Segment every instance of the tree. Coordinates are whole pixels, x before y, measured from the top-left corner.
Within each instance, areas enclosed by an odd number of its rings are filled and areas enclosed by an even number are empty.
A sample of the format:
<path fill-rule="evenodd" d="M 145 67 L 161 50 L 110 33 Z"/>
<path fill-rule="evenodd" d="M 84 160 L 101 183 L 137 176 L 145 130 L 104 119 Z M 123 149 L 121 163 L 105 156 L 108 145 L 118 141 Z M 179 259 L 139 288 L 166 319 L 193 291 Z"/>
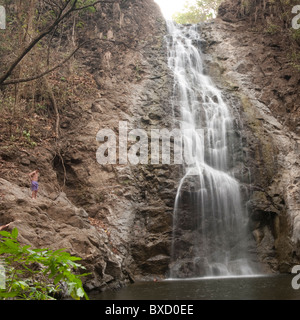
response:
<path fill-rule="evenodd" d="M 178 12 L 173 15 L 173 20 L 180 24 L 195 24 L 209 20 L 216 16 L 217 11 L 218 7 L 222 1 L 223 0 L 195 0 L 197 1 L 193 4 L 189 4 L 189 2 L 187 1 L 182 12 Z"/>

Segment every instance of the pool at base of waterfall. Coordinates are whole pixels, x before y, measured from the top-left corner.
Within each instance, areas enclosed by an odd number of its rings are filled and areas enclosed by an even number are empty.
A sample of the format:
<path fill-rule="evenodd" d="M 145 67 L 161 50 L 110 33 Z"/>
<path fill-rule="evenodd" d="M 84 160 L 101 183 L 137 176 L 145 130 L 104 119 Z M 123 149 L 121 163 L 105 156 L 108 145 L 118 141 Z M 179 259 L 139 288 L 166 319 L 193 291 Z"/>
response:
<path fill-rule="evenodd" d="M 195 278 L 191 279 L 170 279 L 162 281 L 157 281 L 137 282 L 116 291 L 107 291 L 89 296 L 91 300 L 300 300 L 300 290 L 293 289 L 292 280 L 297 275 L 289 274 L 280 275 L 240 277 Z"/>

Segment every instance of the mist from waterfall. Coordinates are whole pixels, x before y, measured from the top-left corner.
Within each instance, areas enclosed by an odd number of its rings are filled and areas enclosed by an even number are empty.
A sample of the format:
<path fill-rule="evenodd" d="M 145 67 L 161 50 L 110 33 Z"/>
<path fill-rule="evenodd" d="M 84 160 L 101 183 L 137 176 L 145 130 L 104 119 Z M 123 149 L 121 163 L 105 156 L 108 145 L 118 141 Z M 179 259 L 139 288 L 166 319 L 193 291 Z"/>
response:
<path fill-rule="evenodd" d="M 231 172 L 234 157 L 231 138 L 234 137 L 233 118 L 227 105 L 222 97 L 222 93 L 214 84 L 209 76 L 204 73 L 202 54 L 200 48 L 201 41 L 197 26 L 181 26 L 168 20 L 168 34 L 167 38 L 168 50 L 168 65 L 174 75 L 173 102 L 173 116 L 179 121 L 184 143 L 186 158 L 194 160 L 184 164 L 184 174 L 179 184 L 175 202 L 173 224 L 172 260 L 170 268 L 170 278 L 214 276 L 251 275 L 253 271 L 248 261 L 245 242 L 247 235 L 247 215 L 242 204 L 240 185 Z M 184 132 L 192 132 L 192 135 L 184 136 Z"/>

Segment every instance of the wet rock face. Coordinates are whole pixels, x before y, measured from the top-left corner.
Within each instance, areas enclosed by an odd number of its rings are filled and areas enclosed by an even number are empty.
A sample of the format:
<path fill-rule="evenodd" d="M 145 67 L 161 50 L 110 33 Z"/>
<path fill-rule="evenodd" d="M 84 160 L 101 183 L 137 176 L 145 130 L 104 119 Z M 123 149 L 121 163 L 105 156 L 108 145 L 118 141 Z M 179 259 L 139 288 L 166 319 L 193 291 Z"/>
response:
<path fill-rule="evenodd" d="M 299 85 L 300 75 L 290 62 L 287 53 L 294 45 L 289 40 L 281 27 L 276 35 L 267 30 L 258 10 L 257 22 L 254 26 L 254 18 L 250 9 L 247 13 L 238 11 L 240 9 L 235 1 L 227 1 L 220 7 L 219 18 L 212 23 L 203 25 L 200 29 L 204 39 L 202 47 L 207 63 L 207 69 L 223 92 L 237 119 L 237 126 L 243 142 L 243 149 L 241 154 L 244 164 L 241 168 L 239 179 L 243 184 L 243 191 L 249 214 L 249 227 L 255 239 L 259 258 L 266 271 L 288 272 L 294 264 L 299 264 L 298 240 L 299 230 L 298 220 L 300 212 L 299 207 L 300 178 L 298 117 L 299 106 Z M 266 17 L 271 9 L 267 6 Z"/>

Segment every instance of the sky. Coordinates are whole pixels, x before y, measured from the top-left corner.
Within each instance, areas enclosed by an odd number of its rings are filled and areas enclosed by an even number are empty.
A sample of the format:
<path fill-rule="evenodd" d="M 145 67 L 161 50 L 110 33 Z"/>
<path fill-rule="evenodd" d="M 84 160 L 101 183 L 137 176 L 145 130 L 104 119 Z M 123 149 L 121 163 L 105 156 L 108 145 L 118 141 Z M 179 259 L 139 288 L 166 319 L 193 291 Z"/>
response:
<path fill-rule="evenodd" d="M 155 0 L 156 4 L 157 2 L 161 8 L 161 10 L 164 15 L 166 19 L 170 19 L 175 12 L 181 11 L 181 10 L 186 2 L 188 1 L 186 0 Z M 189 0 L 190 3 L 192 3 L 195 1 Z"/>

